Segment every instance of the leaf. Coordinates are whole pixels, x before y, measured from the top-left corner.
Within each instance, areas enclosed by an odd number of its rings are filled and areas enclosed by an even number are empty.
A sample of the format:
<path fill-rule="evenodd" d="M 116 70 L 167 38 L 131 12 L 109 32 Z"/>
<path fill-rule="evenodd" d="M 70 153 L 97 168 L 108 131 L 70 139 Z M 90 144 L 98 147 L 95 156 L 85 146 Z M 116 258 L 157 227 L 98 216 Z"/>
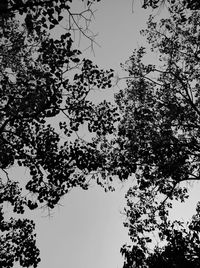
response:
<path fill-rule="evenodd" d="M 59 23 L 56 19 L 52 19 L 51 22 L 52 23 L 55 25 L 59 24 Z"/>
<path fill-rule="evenodd" d="M 50 24 L 49 27 L 50 30 L 54 28 L 56 26 L 54 24 Z"/>

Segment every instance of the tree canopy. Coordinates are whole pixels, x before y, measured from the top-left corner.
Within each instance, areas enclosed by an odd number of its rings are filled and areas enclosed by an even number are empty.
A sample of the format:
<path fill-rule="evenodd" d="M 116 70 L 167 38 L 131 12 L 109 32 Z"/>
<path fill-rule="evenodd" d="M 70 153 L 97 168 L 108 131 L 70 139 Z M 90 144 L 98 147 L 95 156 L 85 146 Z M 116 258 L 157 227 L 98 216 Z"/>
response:
<path fill-rule="evenodd" d="M 40 260 L 34 232 L 34 222 L 15 215 L 22 214 L 28 209 L 32 210 L 41 205 L 51 209 L 58 203 L 61 197 L 74 187 L 78 186 L 87 190 L 89 180 L 94 177 L 92 172 L 102 168 L 104 164 L 104 158 L 93 140 L 89 141 L 82 138 L 79 132 L 80 126 L 84 126 L 92 136 L 109 135 L 115 130 L 115 123 L 118 119 L 117 108 L 107 101 L 95 104 L 87 97 L 93 89 L 105 90 L 111 87 L 111 79 L 113 75 L 113 70 L 101 70 L 91 60 L 84 58 L 80 50 L 76 48 L 72 35 L 77 29 L 82 37 L 86 37 L 92 46 L 94 42 L 93 35 L 89 35 L 88 24 L 93 16 L 92 5 L 96 1 L 84 1 L 83 10 L 78 13 L 71 10 L 71 1 L 58 0 L 48 1 L 43 0 L 39 1 L 22 1 L 18 0 L 10 1 L 5 0 L 0 3 L 0 123 L 0 168 L 2 172 L 0 187 L 0 267 L 12 267 L 16 261 L 23 267 L 37 266 Z M 21 187 L 20 183 L 10 177 L 9 168 L 20 166 L 29 170 L 29 175 L 24 179 L 25 189 Z M 4 217 L 4 205 L 7 201 L 13 208 L 13 217 L 8 220 Z M 103 175 L 97 180 L 103 187 L 108 188 Z M 87 28 L 82 28 L 81 19 L 85 22 Z M 60 27 L 60 34 L 55 34 L 56 27 Z M 52 122 L 57 123 L 54 128 Z"/>
<path fill-rule="evenodd" d="M 199 141 L 200 100 L 199 95 L 199 61 L 200 57 L 199 42 L 199 28 L 200 18 L 198 1 L 183 1 L 176 5 L 170 0 L 170 17 L 156 22 L 151 15 L 148 24 L 148 28 L 142 32 L 147 38 L 148 42 L 156 56 L 160 58 L 160 65 L 145 64 L 143 59 L 148 52 L 144 47 L 136 50 L 123 67 L 127 72 L 127 87 L 115 95 L 115 104 L 105 101 L 96 104 L 89 99 L 91 90 L 106 90 L 112 86 L 113 70 L 102 70 L 90 60 L 85 58 L 83 53 L 76 47 L 73 33 L 78 31 L 81 37 L 87 39 L 92 47 L 95 41 L 88 28 L 93 15 L 92 6 L 97 0 L 83 1 L 83 10 L 77 12 L 72 9 L 72 0 L 3 0 L 0 4 L 0 167 L 1 174 L 0 187 L 0 264 L 2 268 L 13 267 L 16 261 L 23 267 L 37 267 L 40 260 L 34 229 L 35 225 L 32 220 L 22 218 L 27 209 L 33 210 L 41 206 L 51 209 L 57 205 L 62 197 L 74 187 L 88 188 L 91 178 L 106 189 L 112 189 L 112 180 L 116 177 L 124 181 L 130 176 L 135 176 L 135 183 L 126 194 L 127 204 L 125 211 L 127 219 L 124 225 L 129 228 L 129 235 L 134 245 L 121 247 L 121 252 L 125 259 L 124 268 L 135 267 L 199 267 L 200 262 L 199 257 L 200 244 L 199 235 L 199 202 L 193 219 L 186 225 L 179 221 L 172 222 L 168 216 L 174 199 L 183 202 L 189 196 L 184 182 L 198 180 L 200 176 L 199 161 L 200 150 Z M 27 178 L 23 178 L 24 188 L 10 176 L 9 167 L 22 167 L 28 170 Z M 5 218 L 5 203 L 10 203 L 14 216 L 9 219 Z M 144 1 L 143 7 L 156 7 L 165 1 Z M 80 132 L 80 127 L 84 127 L 91 135 L 90 139 L 84 140 Z M 156 246 L 153 235 L 157 236 L 160 244 Z"/>
<path fill-rule="evenodd" d="M 198 0 L 177 0 L 179 1 L 171 0 L 143 0 L 143 2 L 142 7 L 146 9 L 147 8 L 151 7 L 151 8 L 155 9 L 164 5 L 169 5 L 169 7 L 174 5 L 174 4 L 178 2 L 179 3 L 184 6 L 184 8 L 192 10 L 196 10 L 200 9 L 200 4 Z"/>
<path fill-rule="evenodd" d="M 189 223 L 185 224 L 179 220 L 174 221 L 169 218 L 169 212 L 172 208 L 174 199 L 184 203 L 188 196 L 188 189 L 186 182 L 199 181 L 200 176 L 199 161 L 200 152 L 199 141 L 200 130 L 199 125 L 200 115 L 199 58 L 200 46 L 199 31 L 200 15 L 199 11 L 193 11 L 187 12 L 183 6 L 175 4 L 171 9 L 170 16 L 157 22 L 150 16 L 147 29 L 141 32 L 146 36 L 152 52 L 159 60 L 159 64 L 145 64 L 146 49 L 142 47 L 135 51 L 123 67 L 128 72 L 127 81 L 127 88 L 116 94 L 116 101 L 119 107 L 122 118 L 119 123 L 118 132 L 115 139 L 116 147 L 120 147 L 124 155 L 135 170 L 130 170 L 128 175 L 135 174 L 135 185 L 130 188 L 126 196 L 127 204 L 125 211 L 128 220 L 123 224 L 129 229 L 129 235 L 133 243 L 130 247 L 125 245 L 120 249 L 125 258 L 124 268 L 133 267 L 199 267 L 200 262 L 199 255 L 200 246 L 199 233 L 199 202 L 197 206 L 197 212 Z"/>

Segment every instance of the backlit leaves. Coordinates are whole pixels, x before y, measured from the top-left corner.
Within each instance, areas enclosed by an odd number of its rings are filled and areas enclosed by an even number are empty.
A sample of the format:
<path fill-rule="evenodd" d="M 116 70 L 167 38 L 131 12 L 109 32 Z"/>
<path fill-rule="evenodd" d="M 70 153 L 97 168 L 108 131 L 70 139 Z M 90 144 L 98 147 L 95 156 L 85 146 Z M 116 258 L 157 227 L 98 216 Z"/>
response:
<path fill-rule="evenodd" d="M 118 128 L 118 135 L 114 143 L 116 148 L 127 145 L 123 154 L 131 155 L 130 160 L 134 159 L 134 163 L 135 171 L 127 170 L 129 175 L 135 173 L 136 184 L 127 193 L 127 205 L 125 212 L 127 219 L 125 225 L 129 230 L 129 235 L 133 243 L 130 247 L 126 246 L 122 247 L 121 252 L 125 257 L 124 268 L 131 267 L 199 267 L 199 241 L 198 216 L 194 216 L 190 223 L 184 225 L 180 222 L 170 220 L 169 215 L 170 210 L 173 206 L 173 200 L 184 202 L 188 196 L 187 190 L 184 186 L 185 181 L 199 180 L 200 176 L 199 170 L 199 122 L 200 118 L 199 91 L 197 84 L 199 84 L 199 62 L 198 57 L 199 39 L 198 35 L 200 18 L 198 11 L 186 12 L 182 6 L 174 5 L 168 18 L 155 22 L 152 16 L 150 17 L 147 30 L 142 31 L 151 46 L 152 52 L 156 52 L 160 60 L 160 66 L 144 64 L 143 58 L 146 53 L 144 47 L 136 50 L 124 66 L 129 75 L 127 79 L 127 88 L 115 95 L 122 116 Z M 196 226 L 192 230 L 189 226 Z"/>
<path fill-rule="evenodd" d="M 110 187 L 107 183 L 107 178 L 104 173 L 105 155 L 99 147 L 98 139 L 112 135 L 116 130 L 116 124 L 119 118 L 117 108 L 107 101 L 103 100 L 96 104 L 89 98 L 92 90 L 106 90 L 112 87 L 111 81 L 113 74 L 113 70 L 101 70 L 89 60 L 84 58 L 81 51 L 77 49 L 71 33 L 78 29 L 83 35 L 83 28 L 78 23 L 80 19 L 88 21 L 87 14 L 92 14 L 91 5 L 94 1 L 87 1 L 87 7 L 85 13 L 75 14 L 71 11 L 71 1 L 58 0 L 52 1 L 13 1 L 0 8 L 1 25 L 0 32 L 1 39 L 0 46 L 0 168 L 5 177 L 1 179 L 0 195 L 1 215 L 0 267 L 12 267 L 18 261 L 22 267 L 37 267 L 39 260 L 39 251 L 36 245 L 34 230 L 34 223 L 28 219 L 14 218 L 15 214 L 24 214 L 28 209 L 33 210 L 40 206 L 52 209 L 59 203 L 61 198 L 74 187 L 88 188 L 91 178 L 106 189 Z M 23 178 L 22 187 L 10 176 L 9 167 L 19 167 L 26 169 L 27 178 Z M 4 219 L 4 208 L 5 204 L 9 204 L 14 217 L 7 220 Z M 61 33 L 55 36 L 55 28 L 60 26 L 67 17 L 70 22 Z M 84 140 L 80 135 L 80 127 L 84 127 L 87 133 L 92 133 L 92 139 Z M 84 32 L 84 36 L 93 42 L 93 38 Z M 15 17 L 15 13 L 20 17 L 19 23 Z"/>

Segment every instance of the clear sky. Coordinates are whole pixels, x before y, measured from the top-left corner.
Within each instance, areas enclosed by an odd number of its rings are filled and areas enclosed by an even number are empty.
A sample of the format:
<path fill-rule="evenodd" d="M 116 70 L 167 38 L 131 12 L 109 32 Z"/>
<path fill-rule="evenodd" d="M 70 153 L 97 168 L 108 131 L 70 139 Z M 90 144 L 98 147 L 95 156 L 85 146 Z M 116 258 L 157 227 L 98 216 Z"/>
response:
<path fill-rule="evenodd" d="M 87 191 L 76 189 L 72 190 L 62 201 L 60 206 L 53 210 L 52 218 L 47 216 L 47 211 L 38 211 L 35 216 L 38 245 L 41 251 L 41 262 L 38 268 L 122 268 L 123 260 L 120 253 L 120 247 L 128 241 L 127 231 L 123 226 L 123 217 L 120 211 L 123 211 L 123 206 L 125 203 L 124 195 L 128 186 L 118 183 L 117 190 L 113 193 L 105 193 L 100 187 L 94 186 Z M 99 33 L 96 39 L 101 47 L 95 46 L 95 56 L 88 51 L 87 56 L 94 60 L 94 62 L 104 68 L 112 68 L 116 70 L 120 73 L 120 63 L 125 62 L 131 54 L 133 50 L 141 45 L 143 41 L 139 36 L 139 30 L 144 27 L 150 11 L 139 8 L 139 0 L 134 1 L 132 13 L 132 0 L 102 0 L 97 6 L 97 11 L 95 14 L 95 20 L 91 25 L 94 31 Z M 110 98 L 116 89 L 112 89 L 111 93 L 107 92 L 99 93 L 94 94 L 93 98 L 105 97 Z M 181 211 L 183 208 L 177 206 L 177 211 Z"/>

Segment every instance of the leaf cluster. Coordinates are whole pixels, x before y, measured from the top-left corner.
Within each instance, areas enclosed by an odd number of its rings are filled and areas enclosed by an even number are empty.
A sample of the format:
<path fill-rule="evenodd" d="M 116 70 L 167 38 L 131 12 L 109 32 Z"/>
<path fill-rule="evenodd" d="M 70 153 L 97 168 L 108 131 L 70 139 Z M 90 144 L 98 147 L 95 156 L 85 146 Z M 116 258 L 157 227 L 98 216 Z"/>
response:
<path fill-rule="evenodd" d="M 105 101 L 95 104 L 90 99 L 90 92 L 94 90 L 108 90 L 112 85 L 113 70 L 101 70 L 89 60 L 84 58 L 80 50 L 76 48 L 72 36 L 74 29 L 71 24 L 59 35 L 55 37 L 52 33 L 53 29 L 61 24 L 66 16 L 80 32 L 92 41 L 78 23 L 77 17 L 87 20 L 86 14 L 91 14 L 91 5 L 96 1 L 87 1 L 85 10 L 78 14 L 71 13 L 71 1 L 58 0 L 50 1 L 43 0 L 39 1 L 5 1 L 1 2 L 0 15 L 1 22 L 0 31 L 0 158 L 0 169 L 5 176 L 0 179 L 1 230 L 0 267 L 13 267 L 16 261 L 23 267 L 37 266 L 39 262 L 39 250 L 36 245 L 34 230 L 34 223 L 28 219 L 17 218 L 16 214 L 24 214 L 28 208 L 32 210 L 42 206 L 52 210 L 59 203 L 61 198 L 73 188 L 78 186 L 87 190 L 90 176 L 102 186 L 107 187 L 102 181 L 106 181 L 105 177 L 100 174 L 105 162 L 103 153 L 95 139 L 112 135 L 116 129 L 116 124 L 119 118 L 117 110 L 110 102 Z M 10 176 L 9 168 L 14 166 L 26 169 L 28 174 L 22 184 L 26 186 L 21 189 L 18 182 L 14 181 Z M 10 204 L 14 217 L 7 220 L 4 219 L 4 207 L 6 203 Z M 82 139 L 80 132 L 81 127 L 85 127 L 86 131 L 92 134 L 94 139 L 90 141 Z"/>
<path fill-rule="evenodd" d="M 132 168 L 128 169 L 125 163 L 120 162 L 120 168 L 126 166 L 127 176 L 135 175 L 135 186 L 131 187 L 126 196 L 127 204 L 125 211 L 127 218 L 125 225 L 129 230 L 129 235 L 132 241 L 132 246 L 123 246 L 121 252 L 125 258 L 124 267 L 199 267 L 199 237 L 198 224 L 198 215 L 194 216 L 190 223 L 183 225 L 179 221 L 172 222 L 169 217 L 174 200 L 184 202 L 188 196 L 185 182 L 194 181 L 199 181 L 200 175 L 199 148 L 199 126 L 200 114 L 199 91 L 199 23 L 200 19 L 198 11 L 186 12 L 183 6 L 176 4 L 171 9 L 170 17 L 156 22 L 150 15 L 147 29 L 141 33 L 146 36 L 152 51 L 160 59 L 160 65 L 145 64 L 143 59 L 147 52 L 144 47 L 137 49 L 123 66 L 128 73 L 126 79 L 127 87 L 116 95 L 116 102 L 120 110 L 121 119 L 118 126 L 118 131 L 113 142 L 113 147 L 122 149 L 118 152 L 121 157 L 128 155 L 129 162 Z"/>

